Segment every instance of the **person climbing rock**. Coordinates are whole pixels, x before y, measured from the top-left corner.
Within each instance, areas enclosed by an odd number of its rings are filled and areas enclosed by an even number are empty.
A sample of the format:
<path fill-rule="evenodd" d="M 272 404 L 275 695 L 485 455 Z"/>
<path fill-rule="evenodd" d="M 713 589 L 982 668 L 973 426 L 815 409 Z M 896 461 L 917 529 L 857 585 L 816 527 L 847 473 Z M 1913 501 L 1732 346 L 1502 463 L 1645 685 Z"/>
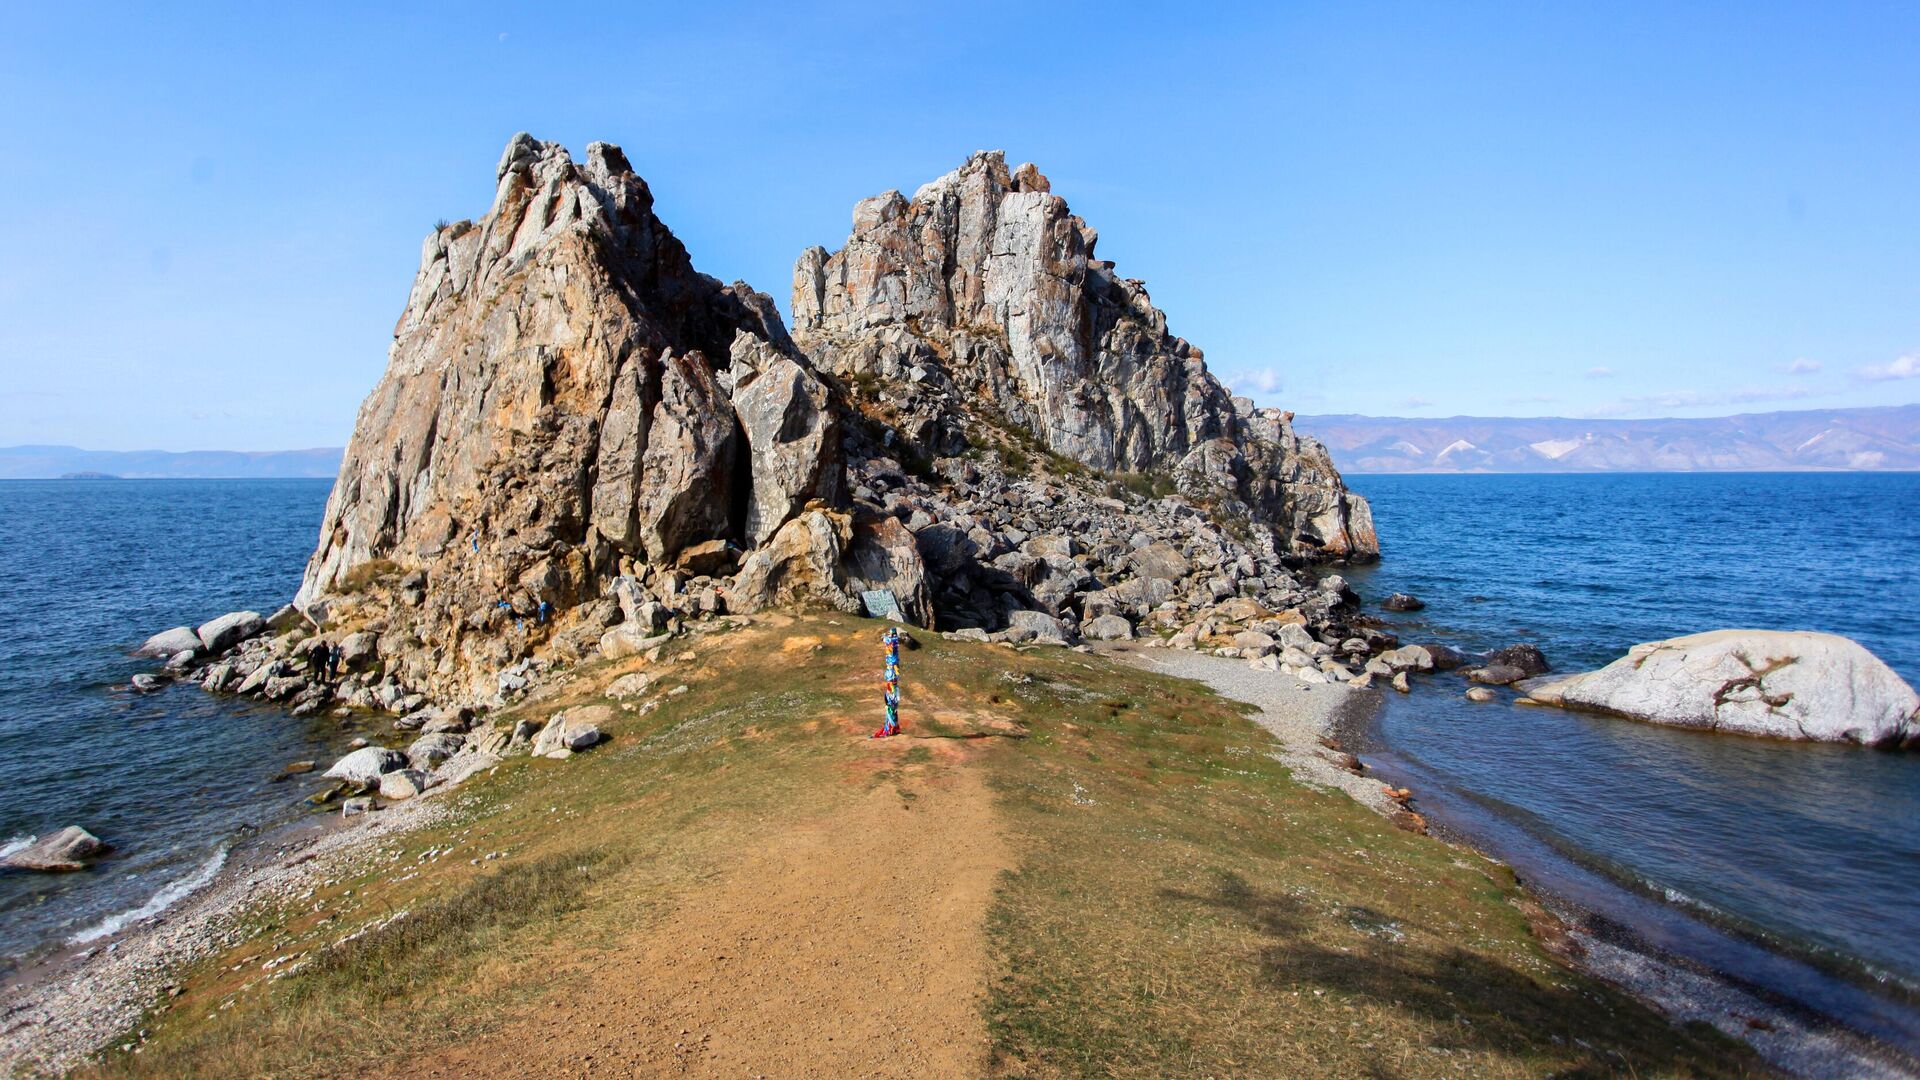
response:
<path fill-rule="evenodd" d="M 340 643 L 335 643 L 326 651 L 326 675 L 329 680 L 336 679 L 343 659 L 343 649 Z"/>
<path fill-rule="evenodd" d="M 328 673 L 328 664 L 331 653 L 328 643 L 323 640 L 316 640 L 309 649 L 308 658 L 309 669 L 315 678 L 327 677 Z"/>

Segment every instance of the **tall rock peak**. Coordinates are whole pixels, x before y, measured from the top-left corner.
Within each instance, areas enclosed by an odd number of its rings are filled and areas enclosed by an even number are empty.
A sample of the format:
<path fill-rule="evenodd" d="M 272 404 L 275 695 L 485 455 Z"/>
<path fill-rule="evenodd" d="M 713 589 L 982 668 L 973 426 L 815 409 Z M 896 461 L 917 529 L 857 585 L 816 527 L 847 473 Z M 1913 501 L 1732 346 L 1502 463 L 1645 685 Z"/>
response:
<path fill-rule="evenodd" d="M 770 297 L 697 273 L 683 245 L 654 214 L 652 194 L 618 147 L 595 142 L 579 166 L 562 146 L 519 134 L 501 155 L 493 204 L 483 219 L 435 228 L 394 335 L 386 374 L 363 405 L 296 603 L 310 609 L 353 604 L 382 573 L 425 579 L 431 588 L 405 589 L 419 604 L 393 615 L 418 642 L 416 683 L 501 666 L 520 649 L 510 638 L 543 603 L 562 611 L 594 599 L 624 571 L 671 565 L 689 547 L 736 545 L 776 529 L 810 500 L 844 500 L 839 438 L 824 386 L 792 344 Z M 733 389 L 744 373 L 756 387 L 737 414 Z"/>
<path fill-rule="evenodd" d="M 928 392 L 909 418 L 910 436 L 927 455 L 956 453 L 984 420 L 1033 433 L 1045 449 L 1092 469 L 1120 473 L 1166 473 L 1186 491 L 1271 529 L 1280 549 L 1305 557 L 1367 557 L 1378 553 L 1366 502 L 1348 492 L 1322 446 L 1293 432 L 1286 413 L 1237 405 L 1209 371 L 1200 350 L 1172 333 L 1141 282 L 1117 276 L 1112 263 L 1095 258 L 1096 235 L 1031 163 L 1010 170 L 1000 151 L 982 151 L 906 199 L 894 190 L 856 204 L 849 240 L 838 252 L 810 248 L 795 265 L 793 309 L 795 339 L 820 367 L 844 376 L 899 381 L 948 392 L 944 401 Z"/>

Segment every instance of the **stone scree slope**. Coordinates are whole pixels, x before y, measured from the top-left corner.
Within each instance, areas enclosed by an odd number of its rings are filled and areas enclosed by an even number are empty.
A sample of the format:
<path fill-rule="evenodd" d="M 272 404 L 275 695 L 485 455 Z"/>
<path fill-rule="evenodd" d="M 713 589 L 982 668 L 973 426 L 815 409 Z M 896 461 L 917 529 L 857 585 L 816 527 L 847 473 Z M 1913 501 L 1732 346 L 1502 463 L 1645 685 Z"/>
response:
<path fill-rule="evenodd" d="M 1347 492 L 1320 445 L 1291 431 L 1290 415 L 1229 397 L 1190 344 L 1169 334 L 1143 288 L 1093 257 L 1094 235 L 1029 165 L 1010 172 L 999 153 L 980 154 L 907 200 L 892 192 L 859 204 L 843 251 L 808 250 L 796 269 L 793 338 L 767 295 L 698 273 L 618 147 L 594 142 L 580 165 L 560 146 L 518 134 L 504 151 L 489 213 L 434 230 L 395 333 L 386 374 L 363 405 L 295 604 L 325 634 L 370 633 L 383 680 L 444 697 L 476 696 L 536 653 L 566 660 L 672 630 L 680 619 L 784 604 L 858 611 L 861 590 L 892 589 L 909 621 L 1072 641 L 1092 595 L 1102 615 L 1186 627 L 1223 600 L 1250 600 L 1337 639 L 1338 593 L 1309 590 L 1295 575 L 1306 562 L 1374 558 L 1378 549 L 1365 501 Z M 1036 469 L 1005 445 L 1006 431 L 1030 431 L 1046 453 Z"/>

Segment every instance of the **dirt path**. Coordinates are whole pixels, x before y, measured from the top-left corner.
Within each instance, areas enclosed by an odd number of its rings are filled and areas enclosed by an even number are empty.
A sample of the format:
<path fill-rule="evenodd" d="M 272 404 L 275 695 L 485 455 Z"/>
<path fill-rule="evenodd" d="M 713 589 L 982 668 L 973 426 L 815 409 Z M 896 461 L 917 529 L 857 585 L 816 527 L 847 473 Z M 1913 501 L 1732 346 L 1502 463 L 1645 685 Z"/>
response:
<path fill-rule="evenodd" d="M 974 1076 L 985 1070 L 987 1038 L 980 1007 L 987 977 L 984 922 L 996 878 L 1009 861 L 974 749 L 936 750 L 937 765 L 906 768 L 901 783 L 850 795 L 843 807 L 820 819 L 797 822 L 634 937 L 591 954 L 582 975 L 536 1001 L 504 1029 L 479 1041 L 423 1055 L 392 1074 L 406 1077 L 708 1075 L 737 1077 Z M 901 739 L 874 749 L 881 764 L 899 760 L 917 740 Z"/>

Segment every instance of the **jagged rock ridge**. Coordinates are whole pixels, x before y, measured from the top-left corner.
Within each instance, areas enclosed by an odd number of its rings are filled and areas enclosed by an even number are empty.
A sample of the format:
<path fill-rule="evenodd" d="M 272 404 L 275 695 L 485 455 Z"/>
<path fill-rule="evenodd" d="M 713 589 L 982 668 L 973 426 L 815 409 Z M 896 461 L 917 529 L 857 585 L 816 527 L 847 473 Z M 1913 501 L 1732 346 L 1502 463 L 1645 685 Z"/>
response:
<path fill-rule="evenodd" d="M 529 665 L 643 651 L 690 619 L 775 605 L 821 605 L 857 612 L 864 589 L 890 590 L 909 621 L 1068 642 L 1097 618 L 1105 635 L 1151 628 L 1218 645 L 1255 623 L 1309 627 L 1327 643 L 1370 648 L 1342 627 L 1343 590 L 1313 588 L 1293 573 L 1302 562 L 1376 553 L 1367 504 L 1347 493 L 1319 445 L 1293 434 L 1288 415 L 1227 396 L 1194 348 L 1170 334 L 1141 287 L 1092 257 L 1093 235 L 1029 165 L 1009 174 L 999 154 L 981 154 L 907 201 L 894 193 L 859 204 L 851 243 L 835 256 L 815 248 L 800 259 L 791 338 L 768 296 L 697 273 L 619 148 L 595 142 L 579 165 L 560 147 L 521 134 L 506 147 L 488 214 L 434 230 L 394 337 L 387 372 L 363 406 L 296 603 L 323 636 L 356 641 L 370 661 L 338 685 L 292 686 L 280 644 L 219 675 L 222 689 L 257 670 L 303 703 L 417 707 L 414 692 L 478 701 L 525 686 Z M 1031 462 L 1007 438 L 1033 430 L 1047 459 Z"/>
<path fill-rule="evenodd" d="M 1094 254 L 1097 237 L 1030 163 L 1010 172 L 1000 152 L 981 152 L 959 169 L 920 188 L 909 202 L 896 190 L 862 201 L 854 209 L 852 234 L 839 253 L 810 248 L 795 265 L 793 307 L 795 338 L 821 368 L 849 376 L 874 376 L 910 384 L 905 436 L 923 454 L 957 454 L 982 423 L 997 421 L 1036 433 L 1044 448 L 1097 471 L 1169 472 L 1184 492 L 1273 529 L 1280 550 L 1311 556 L 1368 557 L 1379 552 L 1367 504 L 1345 490 L 1323 446 L 1293 433 L 1290 414 L 1233 398 L 1207 370 L 1200 349 L 1171 334 L 1141 281 L 1120 277 Z"/>
<path fill-rule="evenodd" d="M 696 272 L 683 246 L 653 214 L 651 194 L 617 147 L 595 142 L 578 166 L 562 147 L 519 135 L 500 159 L 494 203 L 483 220 L 442 226 L 428 238 L 407 306 L 396 327 L 387 373 L 362 407 L 296 604 L 310 611 L 324 601 L 348 602 L 388 568 L 417 580 L 400 584 L 411 603 L 400 651 L 416 658 L 415 681 L 506 664 L 521 650 L 501 629 L 536 614 L 541 601 L 565 610 L 598 597 L 610 577 L 665 566 L 696 545 L 760 540 L 812 499 L 843 500 L 840 446 L 825 389 L 790 342 L 770 298 Z"/>

